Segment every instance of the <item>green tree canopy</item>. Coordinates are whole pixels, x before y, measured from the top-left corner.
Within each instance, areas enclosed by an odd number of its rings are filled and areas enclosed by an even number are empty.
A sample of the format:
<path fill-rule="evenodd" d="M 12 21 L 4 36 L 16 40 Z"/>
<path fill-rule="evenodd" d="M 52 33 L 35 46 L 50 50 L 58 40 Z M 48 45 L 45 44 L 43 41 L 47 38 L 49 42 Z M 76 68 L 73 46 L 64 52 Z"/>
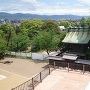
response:
<path fill-rule="evenodd" d="M 84 17 L 82 17 L 82 19 L 80 21 L 80 25 L 81 27 L 85 27 L 86 25 L 86 21 Z"/>
<path fill-rule="evenodd" d="M 24 33 L 20 33 L 17 35 L 13 36 L 12 41 L 12 45 L 10 45 L 10 50 L 13 51 L 22 51 L 27 50 L 27 47 L 29 47 L 30 43 L 29 37 L 23 34 Z"/>
<path fill-rule="evenodd" d="M 40 49 L 38 50 L 42 49 L 40 50 L 46 50 L 46 51 L 48 55 L 50 51 L 55 50 L 58 48 L 58 45 L 60 41 L 60 37 L 57 33 L 57 35 L 55 34 L 53 34 L 50 32 L 43 31 L 40 33 L 35 37 L 34 36 L 32 47 L 33 49 L 33 47 L 37 49 L 37 50 Z"/>
<path fill-rule="evenodd" d="M 86 20 L 86 26 L 90 26 L 90 18 L 89 18 L 87 19 Z"/>
<path fill-rule="evenodd" d="M 23 33 L 27 33 L 31 40 L 33 36 L 34 37 L 40 30 L 41 32 L 41 28 L 43 23 L 40 19 L 34 19 L 32 20 L 23 20 L 21 23 L 21 27 L 20 25 L 21 29 L 22 34 Z"/>
<path fill-rule="evenodd" d="M 28 31 L 28 34 L 30 38 L 31 39 L 41 31 L 41 29 L 43 22 L 39 19 L 35 19 L 31 20 L 31 22 L 32 24 Z"/>
<path fill-rule="evenodd" d="M 68 21 L 64 20 L 60 22 L 60 26 L 64 26 L 65 28 L 69 27 L 70 23 Z"/>
<path fill-rule="evenodd" d="M 4 36 L 4 34 L 2 30 L 0 30 L 0 59 L 4 58 L 3 57 L 4 52 L 5 53 L 7 49 L 6 48 L 6 42 Z"/>
<path fill-rule="evenodd" d="M 10 41 L 15 33 L 15 27 L 13 25 L 9 24 L 2 24 L 4 25 L 0 25 L 2 26 L 0 27 L 3 32 L 4 33 L 7 44 L 7 48 L 8 46 Z"/>
<path fill-rule="evenodd" d="M 58 24 L 57 24 L 52 20 L 47 20 L 43 23 L 42 28 L 42 30 L 49 32 L 50 30 L 50 32 L 59 33 L 60 30 Z"/>
<path fill-rule="evenodd" d="M 71 22 L 71 26 L 74 27 L 78 26 L 77 25 L 77 23 L 75 22 Z"/>
<path fill-rule="evenodd" d="M 0 53 L 5 53 L 6 51 L 6 43 L 4 39 L 2 39 L 4 38 L 0 39 Z"/>
<path fill-rule="evenodd" d="M 22 20 L 21 23 L 20 27 L 22 28 L 29 29 L 31 26 L 32 25 L 31 20 Z"/>

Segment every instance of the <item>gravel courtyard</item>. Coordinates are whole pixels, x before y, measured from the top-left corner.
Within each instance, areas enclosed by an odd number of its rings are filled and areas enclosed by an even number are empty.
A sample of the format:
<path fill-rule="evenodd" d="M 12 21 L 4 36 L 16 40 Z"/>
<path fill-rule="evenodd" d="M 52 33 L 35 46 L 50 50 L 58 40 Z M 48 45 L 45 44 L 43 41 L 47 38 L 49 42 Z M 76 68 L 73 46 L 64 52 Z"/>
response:
<path fill-rule="evenodd" d="M 15 87 L 25 82 L 31 78 L 33 76 L 41 71 L 46 67 L 48 63 L 44 62 L 46 61 L 32 60 L 23 59 L 11 58 L 6 58 L 0 62 L 10 61 L 13 63 L 6 63 L 8 64 L 0 63 L 0 90 L 10 90 Z M 7 78 L 2 78 L 2 77 L 6 77 Z"/>
<path fill-rule="evenodd" d="M 5 58 L 4 61 L 12 61 L 14 62 L 10 64 L 6 64 L 0 63 L 0 69 L 1 69 L 14 73 L 25 77 L 30 78 L 34 75 L 38 73 L 45 68 L 45 66 L 49 63 L 44 62 L 46 61 L 34 60 L 21 59 L 13 58 Z"/>

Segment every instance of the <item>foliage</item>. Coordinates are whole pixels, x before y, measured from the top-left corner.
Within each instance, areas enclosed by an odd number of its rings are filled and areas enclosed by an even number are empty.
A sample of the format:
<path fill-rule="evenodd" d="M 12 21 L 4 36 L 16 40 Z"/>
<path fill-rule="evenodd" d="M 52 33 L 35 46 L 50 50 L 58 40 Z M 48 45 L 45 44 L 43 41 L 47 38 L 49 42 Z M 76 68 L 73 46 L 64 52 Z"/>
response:
<path fill-rule="evenodd" d="M 84 17 L 82 17 L 82 19 L 80 21 L 80 25 L 81 27 L 85 27 L 86 25 L 86 21 Z"/>
<path fill-rule="evenodd" d="M 4 56 L 5 51 L 6 53 L 6 43 L 3 35 L 4 35 L 3 31 L 0 30 L 0 58 L 1 60 Z"/>
<path fill-rule="evenodd" d="M 31 20 L 22 20 L 21 23 L 20 27 L 26 29 L 30 28 L 32 23 L 31 24 Z"/>
<path fill-rule="evenodd" d="M 35 51 L 42 50 L 46 50 L 49 55 L 49 53 L 50 51 L 55 50 L 63 45 L 62 42 L 61 42 L 65 34 L 63 33 L 65 32 L 60 32 L 60 30 L 58 24 L 57 24 L 52 20 L 47 20 L 44 22 L 43 22 L 39 19 L 34 19 L 32 20 L 22 20 L 20 26 L 16 26 L 9 24 L 4 24 L 0 26 L 0 53 L 4 53 L 7 51 L 5 50 L 12 51 L 23 51 L 27 50 L 27 48 L 31 46 L 32 50 Z M 32 44 L 31 42 L 32 40 Z"/>
<path fill-rule="evenodd" d="M 35 19 L 31 20 L 24 20 L 21 22 L 21 26 L 20 27 L 22 32 L 27 33 L 31 40 L 36 34 L 38 34 L 39 31 L 41 31 L 41 27 L 43 22 L 39 19 Z"/>
<path fill-rule="evenodd" d="M 64 38 L 66 34 L 66 32 L 61 32 L 60 35 L 60 39 L 59 37 L 60 41 L 58 45 L 59 48 L 65 48 L 65 44 L 63 43 L 62 42 L 62 41 Z"/>
<path fill-rule="evenodd" d="M 90 26 L 90 18 L 89 18 L 87 19 L 86 20 L 86 26 Z"/>
<path fill-rule="evenodd" d="M 43 31 L 40 33 L 35 37 L 34 37 L 33 41 L 33 45 L 32 43 L 33 47 L 37 47 L 34 49 L 39 50 L 37 49 L 42 50 L 40 49 L 46 50 L 46 51 L 48 55 L 50 51 L 55 50 L 58 48 L 58 45 L 60 41 L 59 42 L 60 39 L 59 38 L 60 36 L 55 34 L 54 32 L 53 34 L 50 32 Z"/>
<path fill-rule="evenodd" d="M 0 53 L 5 53 L 6 51 L 6 44 L 4 39 L 2 39 L 4 38 L 0 39 Z"/>
<path fill-rule="evenodd" d="M 42 28 L 42 30 L 45 31 L 49 32 L 50 31 L 55 33 L 59 33 L 60 30 L 58 24 L 57 24 L 52 20 L 47 20 L 43 23 Z"/>
<path fill-rule="evenodd" d="M 1 24 L 1 29 L 4 33 L 7 44 L 7 48 L 8 48 L 10 40 L 12 39 L 13 35 L 15 32 L 14 26 L 10 24 L 3 24 L 2 26 Z"/>
<path fill-rule="evenodd" d="M 0 30 L 0 53 L 5 53 L 6 51 L 6 42 L 4 36 L 4 34 L 2 30 Z"/>
<path fill-rule="evenodd" d="M 30 21 L 32 22 L 32 24 L 28 31 L 28 34 L 30 38 L 31 39 L 41 31 L 41 29 L 43 22 L 39 19 L 34 19 Z"/>
<path fill-rule="evenodd" d="M 64 26 L 65 28 L 69 27 L 70 23 L 67 21 L 64 20 L 60 22 L 60 26 Z"/>
<path fill-rule="evenodd" d="M 34 51 L 35 52 L 40 50 L 40 42 L 39 44 L 41 37 L 38 35 L 37 35 L 34 37 L 33 38 L 31 46 L 31 51 L 33 52 Z"/>
<path fill-rule="evenodd" d="M 77 25 L 77 23 L 75 22 L 71 22 L 71 26 L 74 27 L 78 26 Z"/>
<path fill-rule="evenodd" d="M 13 51 L 22 51 L 26 50 L 29 45 L 30 42 L 29 37 L 21 33 L 19 33 L 19 34 L 14 36 L 12 39 L 12 43 L 9 47 L 10 50 Z"/>

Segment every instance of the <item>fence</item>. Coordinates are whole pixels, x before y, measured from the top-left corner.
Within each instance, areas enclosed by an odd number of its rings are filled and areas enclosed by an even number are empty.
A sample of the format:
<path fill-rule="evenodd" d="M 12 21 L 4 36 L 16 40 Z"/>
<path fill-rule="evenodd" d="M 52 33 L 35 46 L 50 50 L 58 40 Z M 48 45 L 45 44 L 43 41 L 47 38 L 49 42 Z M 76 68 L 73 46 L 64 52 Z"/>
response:
<path fill-rule="evenodd" d="M 30 52 L 28 53 L 24 52 L 26 53 L 20 52 L 9 52 L 11 51 L 7 52 L 8 55 L 16 57 L 25 58 L 30 58 L 36 60 L 45 60 L 48 55 L 38 53 L 34 53 Z"/>
<path fill-rule="evenodd" d="M 53 67 L 48 66 L 48 68 L 46 68 L 38 74 L 33 77 L 29 80 L 20 85 L 16 87 L 11 89 L 12 90 L 34 90 L 34 89 L 38 84 L 42 82 L 43 79 L 51 73 L 54 69 Z"/>
<path fill-rule="evenodd" d="M 51 65 L 53 65 L 55 70 L 56 66 L 58 69 L 60 67 L 67 70 L 68 72 L 73 70 L 76 71 L 82 71 L 83 75 L 86 71 L 90 72 L 90 65 L 81 64 L 75 63 L 71 63 L 63 62 L 59 62 L 59 64 L 56 64 L 58 63 L 54 61 Z"/>
<path fill-rule="evenodd" d="M 32 53 L 32 59 L 45 60 L 46 58 L 47 56 L 48 58 L 48 55 L 37 53 Z"/>
<path fill-rule="evenodd" d="M 10 52 L 5 53 L 11 56 L 20 57 L 26 57 L 24 58 L 28 57 L 31 57 L 31 52 L 29 53 L 17 52 L 12 52 L 8 51 Z"/>
<path fill-rule="evenodd" d="M 61 62 L 61 64 L 56 65 L 58 64 L 54 61 L 54 62 L 50 64 L 52 65 L 47 65 L 49 66 L 42 71 L 33 77 L 29 80 L 20 85 L 16 87 L 11 89 L 12 90 L 34 90 L 34 89 L 38 84 L 42 82 L 43 79 L 47 76 L 55 69 L 60 67 L 67 70 L 69 72 L 73 70 L 77 71 L 80 70 L 81 70 L 84 75 L 85 71 L 89 71 L 90 73 L 90 65 L 86 65 L 74 63 Z"/>

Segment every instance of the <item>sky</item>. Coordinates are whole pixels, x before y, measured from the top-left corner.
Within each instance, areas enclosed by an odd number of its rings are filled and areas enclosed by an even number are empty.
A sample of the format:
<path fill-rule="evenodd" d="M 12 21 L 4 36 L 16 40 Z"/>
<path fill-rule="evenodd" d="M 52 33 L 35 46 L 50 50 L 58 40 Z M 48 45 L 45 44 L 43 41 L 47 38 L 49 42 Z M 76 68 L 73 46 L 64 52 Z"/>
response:
<path fill-rule="evenodd" d="M 69 14 L 83 16 L 89 16 L 90 14 L 90 0 L 0 0 L 0 12 L 5 12 L 14 14 L 12 13 L 27 13 L 32 14 L 47 15 L 62 15 Z"/>

